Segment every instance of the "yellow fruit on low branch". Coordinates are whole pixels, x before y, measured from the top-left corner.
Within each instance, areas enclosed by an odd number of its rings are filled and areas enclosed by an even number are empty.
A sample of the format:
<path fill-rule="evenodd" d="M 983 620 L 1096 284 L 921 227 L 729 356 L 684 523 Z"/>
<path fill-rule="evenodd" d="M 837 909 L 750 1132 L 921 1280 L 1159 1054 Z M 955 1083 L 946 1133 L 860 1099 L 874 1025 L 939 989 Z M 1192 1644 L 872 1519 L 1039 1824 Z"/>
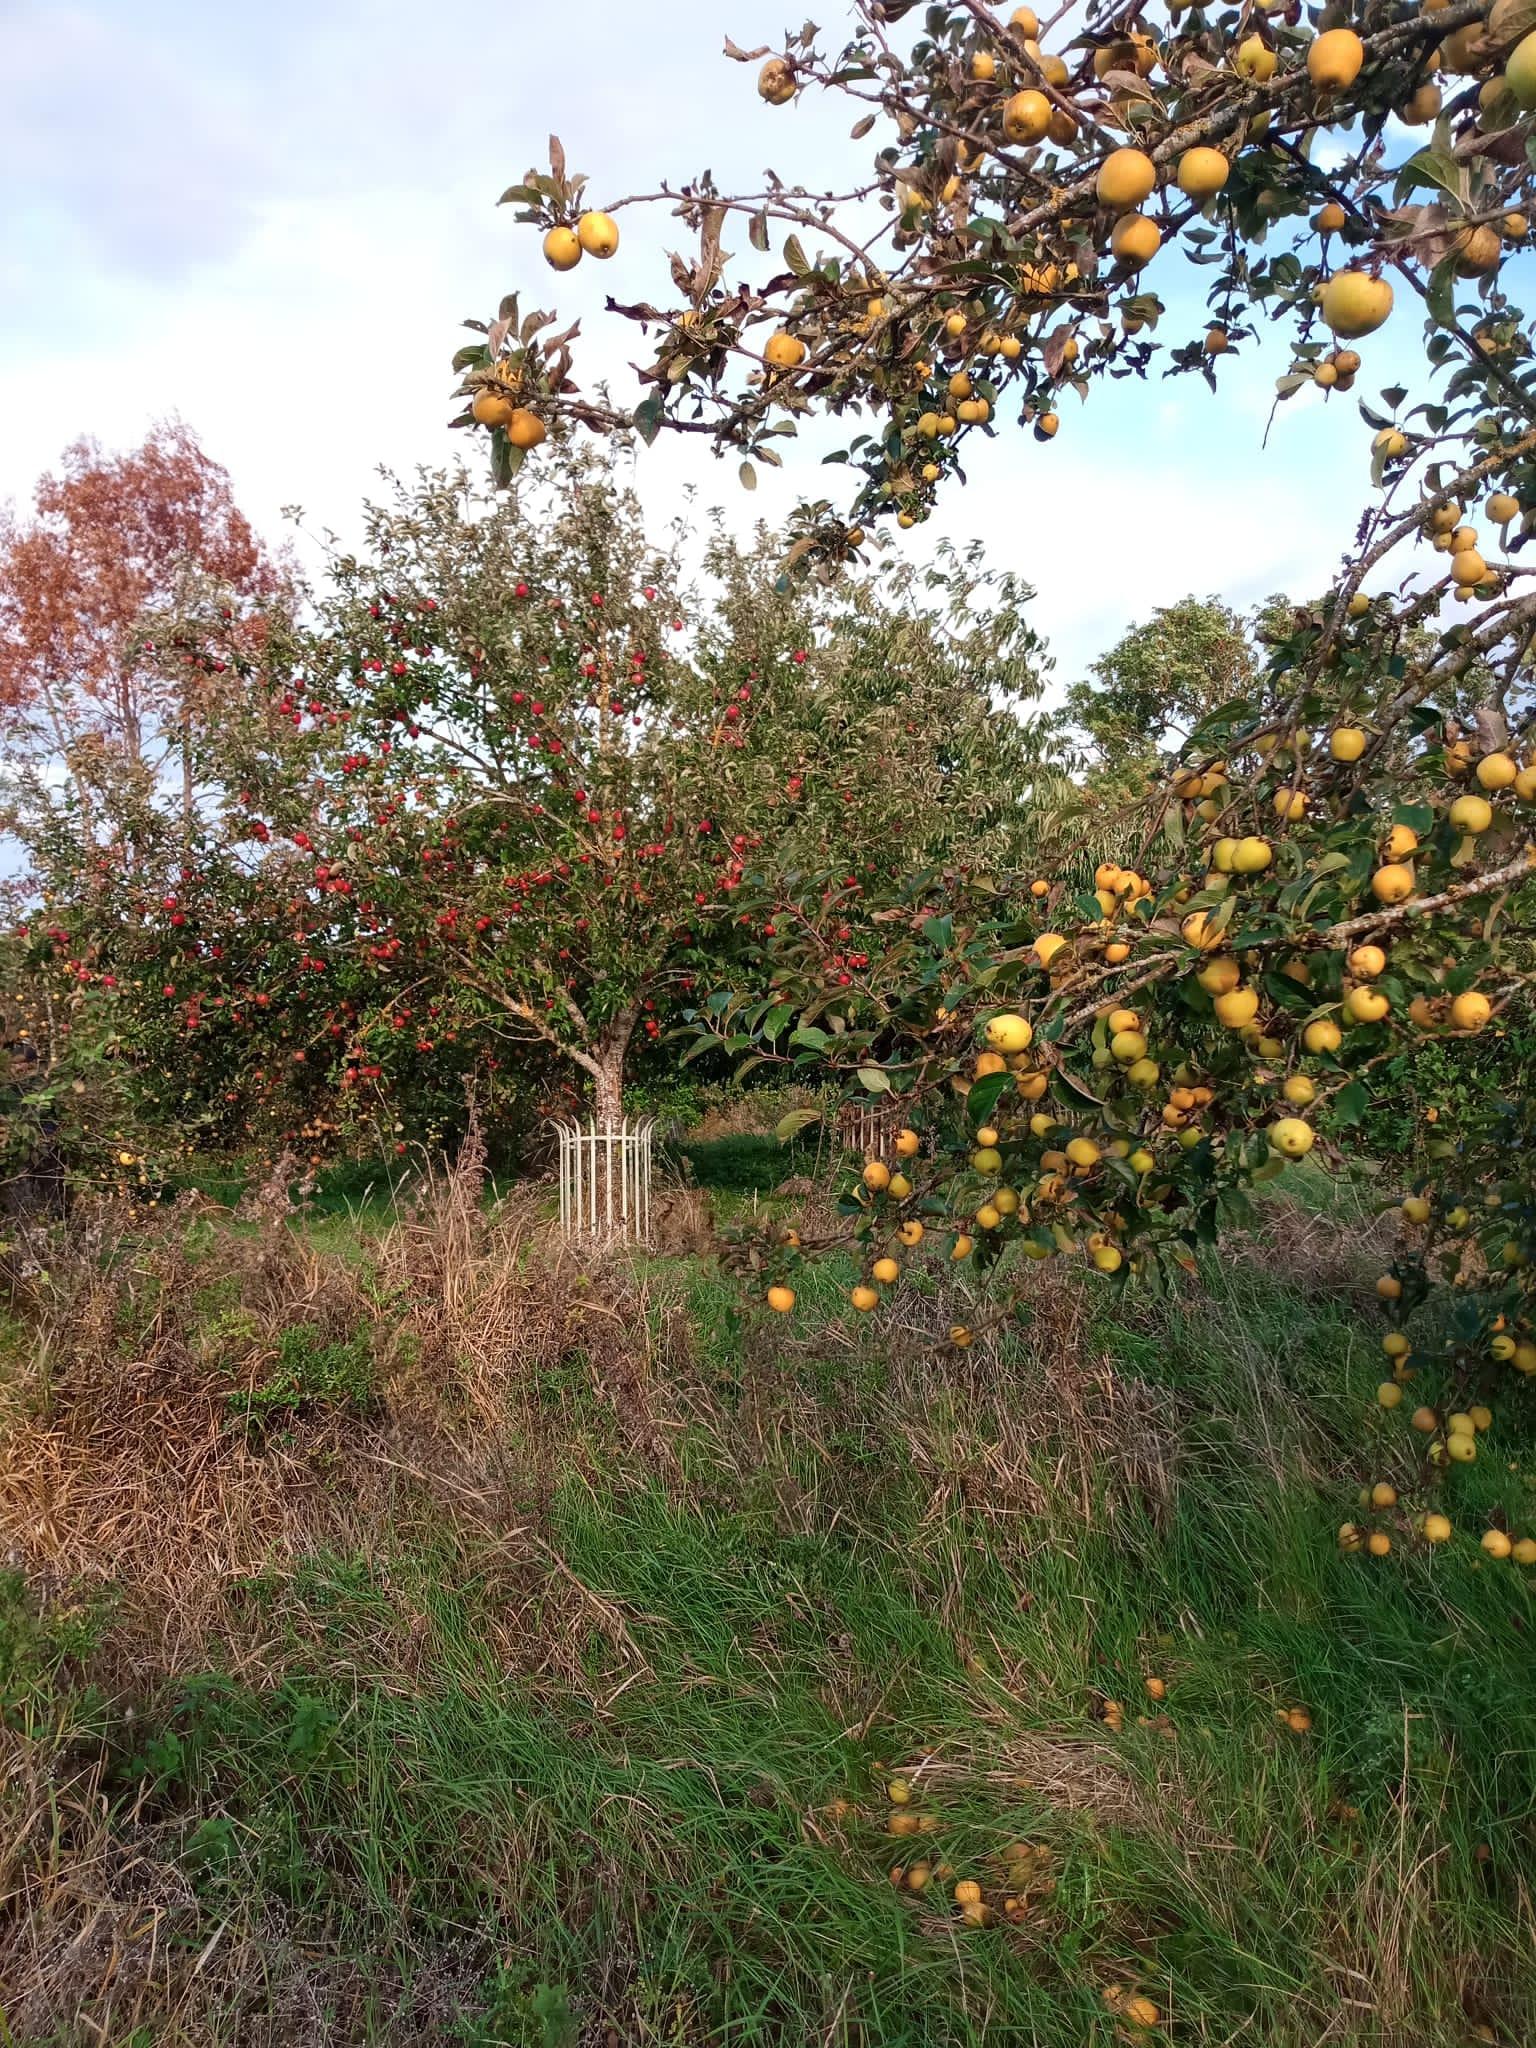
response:
<path fill-rule="evenodd" d="M 1357 979 L 1372 979 L 1386 970 L 1387 958 L 1384 948 L 1368 943 L 1353 948 L 1347 957 L 1347 964 L 1350 971 Z"/>
<path fill-rule="evenodd" d="M 547 437 L 547 430 L 543 419 L 537 414 L 526 408 L 513 408 L 506 425 L 507 437 L 512 446 L 527 451 L 543 444 Z"/>
<path fill-rule="evenodd" d="M 1026 1050 L 1033 1040 L 1033 1029 L 1028 1020 L 1021 1015 L 1005 1012 L 991 1017 L 984 1028 L 988 1047 L 1005 1054 L 1014 1054 Z"/>
<path fill-rule="evenodd" d="M 1492 1007 L 1488 998 L 1479 991 L 1469 990 L 1454 997 L 1450 1007 L 1450 1021 L 1455 1029 L 1468 1032 L 1480 1030 L 1489 1020 L 1492 1014 Z"/>
<path fill-rule="evenodd" d="M 1239 46 L 1234 61 L 1234 68 L 1240 76 L 1259 83 L 1266 82 L 1274 76 L 1278 62 L 1277 54 L 1257 34 L 1247 36 Z"/>
<path fill-rule="evenodd" d="M 1117 211 L 1133 210 L 1154 191 L 1157 181 L 1156 168 L 1151 158 L 1138 148 L 1122 147 L 1110 152 L 1101 162 L 1096 179 L 1097 196 L 1101 203 Z"/>
<path fill-rule="evenodd" d="M 1003 128 L 1008 141 L 1022 145 L 1034 144 L 1044 138 L 1050 126 L 1053 107 L 1044 94 L 1034 89 L 1027 89 L 1014 94 L 1006 103 L 1003 112 Z"/>
<path fill-rule="evenodd" d="M 1496 792 L 1512 786 L 1516 783 L 1519 773 L 1518 763 L 1509 753 L 1500 751 L 1486 755 L 1480 759 L 1475 770 L 1476 778 L 1483 789 Z"/>
<path fill-rule="evenodd" d="M 1200 145 L 1185 151 L 1179 160 L 1176 177 L 1179 189 L 1191 198 L 1205 199 L 1221 191 L 1227 182 L 1230 171 L 1228 159 L 1220 150 Z"/>
<path fill-rule="evenodd" d="M 1368 735 L 1360 727 L 1336 727 L 1330 736 L 1329 749 L 1332 758 L 1346 764 L 1358 761 L 1365 752 L 1368 741 Z"/>
<path fill-rule="evenodd" d="M 760 69 L 757 81 L 758 94 L 771 105 L 782 105 L 793 99 L 797 90 L 795 70 L 783 57 L 771 57 Z"/>
<path fill-rule="evenodd" d="M 615 253 L 619 245 L 620 235 L 618 225 L 608 213 L 594 210 L 581 214 L 577 224 L 577 234 L 582 250 L 599 260 L 606 260 Z"/>
<path fill-rule="evenodd" d="M 1332 91 L 1342 90 L 1354 82 L 1365 61 L 1365 46 L 1359 35 L 1347 28 L 1329 29 L 1315 37 L 1308 49 L 1306 62 L 1309 76 L 1320 89 Z"/>
<path fill-rule="evenodd" d="M 1348 269 L 1335 274 L 1324 287 L 1321 298 L 1322 317 L 1330 329 L 1341 338 L 1356 339 L 1375 331 L 1383 325 L 1392 311 L 1394 295 L 1390 284 L 1363 271 Z"/>
<path fill-rule="evenodd" d="M 562 225 L 549 230 L 543 241 L 543 253 L 550 266 L 558 271 L 569 271 L 582 259 L 582 245 L 575 229 Z"/>
<path fill-rule="evenodd" d="M 766 1298 L 769 1307 L 778 1313 L 786 1313 L 793 1309 L 796 1297 L 792 1289 L 784 1285 L 769 1286 Z"/>
<path fill-rule="evenodd" d="M 764 348 L 764 359 L 769 367 L 778 370 L 789 370 L 799 367 L 806 359 L 808 351 L 804 341 L 786 330 L 780 330 L 770 336 Z"/>
<path fill-rule="evenodd" d="M 1454 800 L 1448 812 L 1449 822 L 1459 832 L 1476 836 L 1488 830 L 1493 822 L 1493 808 L 1485 797 L 1468 793 Z"/>
<path fill-rule="evenodd" d="M 1214 1005 L 1215 1014 L 1222 1023 L 1230 1028 L 1239 1028 L 1253 1021 L 1259 1010 L 1259 997 L 1256 989 L 1240 986 L 1216 998 Z"/>
<path fill-rule="evenodd" d="M 1505 61 L 1504 82 L 1519 106 L 1526 111 L 1536 110 L 1536 33 L 1526 34 Z"/>
<path fill-rule="evenodd" d="M 1155 256 L 1161 245 L 1161 232 L 1153 221 L 1140 213 L 1124 213 L 1116 222 L 1111 235 L 1111 253 L 1119 261 L 1133 268 L 1141 268 Z"/>
<path fill-rule="evenodd" d="M 1404 864 L 1386 864 L 1376 869 L 1371 878 L 1371 889 L 1377 900 L 1385 905 L 1395 905 L 1406 901 L 1413 893 L 1415 885 L 1414 869 Z"/>
<path fill-rule="evenodd" d="M 1269 1128 L 1269 1142 L 1274 1150 L 1290 1160 L 1300 1158 L 1312 1149 L 1315 1142 L 1315 1132 L 1302 1118 L 1282 1118 Z"/>
<path fill-rule="evenodd" d="M 1344 1011 L 1352 1022 L 1368 1024 L 1379 1021 L 1389 1013 L 1390 999 L 1383 993 L 1371 987 L 1357 987 L 1349 991 L 1344 1000 Z"/>

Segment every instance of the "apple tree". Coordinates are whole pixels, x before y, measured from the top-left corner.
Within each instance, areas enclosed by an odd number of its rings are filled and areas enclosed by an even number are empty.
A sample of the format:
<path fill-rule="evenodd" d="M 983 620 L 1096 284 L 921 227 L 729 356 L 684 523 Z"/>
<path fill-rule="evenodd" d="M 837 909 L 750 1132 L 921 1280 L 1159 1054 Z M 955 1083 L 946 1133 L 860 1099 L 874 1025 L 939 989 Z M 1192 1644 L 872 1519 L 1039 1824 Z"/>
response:
<path fill-rule="evenodd" d="M 562 448 L 541 475 L 490 501 L 459 472 L 421 478 L 365 514 L 363 546 L 334 554 L 325 583 L 300 606 L 254 614 L 207 589 L 199 603 L 140 621 L 141 652 L 197 675 L 203 711 L 187 739 L 194 801 L 183 803 L 181 777 L 148 776 L 114 799 L 112 831 L 85 832 L 68 785 L 37 784 L 15 810 L 28 853 L 17 933 L 22 985 L 82 1022 L 73 1042 L 105 1047 L 105 1072 L 135 1100 L 106 1117 L 102 1154 L 109 1180 L 125 1160 L 147 1184 L 176 1147 L 287 1146 L 317 1159 L 342 1143 L 441 1140 L 475 1094 L 488 1125 L 535 1091 L 584 1081 L 601 1122 L 620 1117 L 625 1063 L 635 1039 L 658 1040 L 722 958 L 771 939 L 740 895 L 749 865 L 768 872 L 838 866 L 840 950 L 851 975 L 878 928 L 870 919 L 909 858 L 994 861 L 1024 828 L 1036 762 L 1024 708 L 1038 689 L 1039 651 L 1025 616 L 1026 587 L 956 556 L 919 573 L 866 570 L 838 582 L 780 577 L 776 546 L 732 541 L 718 526 L 656 540 L 608 457 Z"/>
<path fill-rule="evenodd" d="M 1530 319 L 1517 302 L 1532 207 L 1536 12 L 1530 0 L 1379 0 L 1276 12 L 1145 6 L 998 11 L 981 0 L 854 0 L 840 49 L 809 24 L 777 51 L 728 49 L 773 108 L 815 91 L 843 100 L 864 151 L 830 193 L 776 171 L 749 193 L 677 178 L 594 209 L 561 152 L 506 193 L 558 271 L 610 253 L 629 208 L 664 206 L 698 242 L 654 300 L 610 308 L 647 340 L 638 393 L 627 404 L 580 387 L 573 343 L 496 325 L 458 359 L 466 429 L 488 428 L 498 470 L 565 426 L 695 435 L 750 462 L 780 463 L 803 425 L 838 435 L 851 489 L 840 519 L 800 517 L 789 537 L 802 565 L 903 539 L 965 475 L 977 439 L 1012 432 L 1043 484 L 1072 441 L 1066 402 L 1156 371 L 1222 389 L 1224 369 L 1276 333 L 1290 353 L 1276 396 L 1360 394 L 1362 505 L 1339 522 L 1340 570 L 1328 589 L 1266 622 L 1264 663 L 1196 717 L 1169 772 L 1123 814 L 1120 844 L 1084 889 L 1046 871 L 961 887 L 914 869 L 887 902 L 889 940 L 847 988 L 828 974 L 818 915 L 832 877 L 745 876 L 773 945 L 754 966 L 783 1006 L 836 1027 L 816 1057 L 908 1107 L 900 1159 L 870 1159 L 847 1215 L 863 1263 L 852 1305 L 872 1312 L 927 1234 L 991 1274 L 1001 1315 L 1018 1257 L 1084 1259 L 1112 1284 L 1174 1269 L 1243 1210 L 1246 1190 L 1317 1147 L 1344 1153 L 1383 1066 L 1429 1035 L 1460 1043 L 1528 1000 L 1535 790 L 1530 652 L 1536 605 L 1520 555 L 1536 520 L 1536 389 Z M 1381 1407 L 1413 1411 L 1397 1460 L 1419 1503 L 1476 1451 L 1485 1386 L 1536 1370 L 1536 1190 L 1528 1165 L 1536 1102 L 1527 1091 L 1435 1139 L 1438 1171 L 1404 1196 L 1402 1252 L 1379 1288 L 1389 1316 Z M 699 1017 L 708 1033 L 751 1037 L 761 996 L 750 986 Z M 1412 374 L 1371 379 L 1372 337 L 1388 325 L 1412 350 Z M 1398 1489 L 1378 1483 L 1378 1524 L 1344 1532 L 1349 1545 L 1390 1550 Z M 793 1244 L 765 1253 L 772 1306 L 793 1306 Z M 1536 1554 L 1500 1512 L 1482 1540 L 1492 1555 Z M 1443 1541 L 1450 1522 L 1429 1505 L 1417 1531 Z"/>
<path fill-rule="evenodd" d="M 536 1052 L 585 1078 L 598 1122 L 617 1121 L 631 1042 L 659 1037 L 719 935 L 751 915 L 737 903 L 747 869 L 846 865 L 855 895 L 886 884 L 912 845 L 958 859 L 1009 832 L 1027 791 L 1032 741 L 1019 709 L 1037 690 L 1037 651 L 1016 578 L 993 580 L 958 558 L 925 577 L 856 575 L 837 585 L 779 576 L 776 550 L 733 542 L 720 530 L 655 539 L 616 467 L 593 452 L 555 447 L 539 476 L 486 503 L 459 472 L 426 478 L 368 514 L 365 548 L 335 560 L 307 647 L 308 688 L 342 709 L 347 737 L 314 810 L 315 881 L 329 893 L 324 952 L 358 982 L 357 1008 L 336 1061 L 342 1086 L 387 1079 L 404 1055 L 434 1062 L 445 1045 L 475 1045 L 514 1067 Z"/>

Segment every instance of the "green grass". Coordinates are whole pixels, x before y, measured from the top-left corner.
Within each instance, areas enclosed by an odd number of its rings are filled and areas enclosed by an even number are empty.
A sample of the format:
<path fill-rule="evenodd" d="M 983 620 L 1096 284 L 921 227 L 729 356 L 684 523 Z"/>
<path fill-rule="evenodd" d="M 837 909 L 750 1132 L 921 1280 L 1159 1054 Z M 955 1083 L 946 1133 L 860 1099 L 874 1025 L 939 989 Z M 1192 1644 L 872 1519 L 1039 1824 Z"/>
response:
<path fill-rule="evenodd" d="M 733 2048 L 1105 2044 L 1125 2037 L 1101 1993 L 1119 1983 L 1153 1996 L 1179 2041 L 1386 2044 L 1530 2039 L 1536 2016 L 1530 1889 L 1536 1877 L 1536 1698 L 1531 1683 L 1532 1583 L 1465 1544 L 1371 1562 L 1334 1546 L 1346 1479 L 1387 1471 L 1403 1431 L 1371 1410 L 1377 1323 L 1305 1276 L 1226 1258 L 1183 1305 L 1104 1293 L 1080 1343 L 1149 1404 L 1147 1427 L 1176 1445 L 1172 1495 L 1098 1481 L 1086 1516 L 1057 1496 L 1059 1437 L 1045 1422 L 1016 1484 L 986 1462 L 1001 1425 L 984 1392 L 910 1380 L 877 1328 L 847 1347 L 805 1340 L 840 1285 L 831 1271 L 805 1289 L 795 1342 L 747 1329 L 717 1275 L 685 1266 L 696 1365 L 718 1403 L 679 1435 L 671 1478 L 572 1454 L 549 1471 L 533 1520 L 546 1573 L 497 1521 L 414 1518 L 362 1555 L 318 1554 L 239 1589 L 242 1639 L 262 1645 L 258 1676 L 235 1660 L 111 1698 L 91 1686 L 92 1647 L 111 1605 L 58 1622 L 48 1600 L 12 1581 L 0 1621 L 0 1666 L 12 1726 L 106 1758 L 104 1794 L 193 1889 L 185 1944 L 253 1916 L 305 1957 L 351 1959 L 351 1990 L 330 1993 L 330 2039 L 406 2040 L 401 2014 L 448 1954 L 465 1959 L 438 2039 L 518 2047 L 591 2039 Z M 965 1929 L 941 1897 L 896 1888 L 889 1872 L 927 1855 L 996 1886 L 990 1858 L 1014 1839 L 1050 1845 L 1057 1886 L 1018 1926 Z M 1536 1528 L 1524 1465 L 1536 1436 L 1529 1400 L 1500 1417 L 1498 1451 L 1457 1479 L 1466 1524 L 1495 1507 Z M 254 1995 L 210 1971 L 197 2034 L 165 2022 L 153 2041 L 265 2039 Z M 893 1839 L 884 1785 L 901 1769 L 933 1834 Z M 1139 1724 L 1151 1675 L 1167 1681 L 1167 1728 Z M 551 1373 L 544 1398 L 565 1416 L 583 1380 Z M 1125 1703 L 1123 1733 L 1096 1718 L 1105 1697 Z M 1300 1704 L 1313 1716 L 1305 1735 L 1278 1718 Z"/>

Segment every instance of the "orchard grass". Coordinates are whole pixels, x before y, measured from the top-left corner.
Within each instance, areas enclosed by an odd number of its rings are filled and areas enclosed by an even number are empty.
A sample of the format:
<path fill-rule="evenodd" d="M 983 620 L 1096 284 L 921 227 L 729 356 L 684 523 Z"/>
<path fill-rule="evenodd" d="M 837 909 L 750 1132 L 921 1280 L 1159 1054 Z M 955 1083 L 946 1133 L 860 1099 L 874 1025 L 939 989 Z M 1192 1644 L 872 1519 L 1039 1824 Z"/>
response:
<path fill-rule="evenodd" d="M 229 1575 L 196 1651 L 155 1658 L 104 1531 L 98 1569 L 61 1579 L 39 1556 L 4 1580 L 0 1633 L 5 1749 L 1 2038 L 38 2044 L 260 2042 L 1077 2044 L 1134 2037 L 1113 2008 L 1140 1994 L 1160 2012 L 1147 2040 L 1373 2043 L 1529 2039 L 1536 2015 L 1530 1896 L 1536 1751 L 1527 1582 L 1468 1546 L 1343 1557 L 1332 1539 L 1358 1480 L 1378 1372 L 1368 1213 L 1331 1214 L 1314 1199 L 1270 1204 L 1261 1240 L 1213 1258 L 1174 1302 L 1039 1275 L 1023 1326 L 1001 1346 L 937 1357 L 914 1338 L 952 1313 L 945 1276 L 849 1330 L 837 1261 L 816 1267 L 793 1318 L 744 1318 L 733 1284 L 693 1256 L 643 1261 L 620 1339 L 551 1341 L 493 1445 L 450 1406 L 330 1427 L 308 1479 L 341 1494 L 322 1539 Z M 1500 1454 L 1457 1476 L 1459 1519 L 1499 1501 L 1521 1519 L 1536 1403 L 1509 1402 L 1497 1421 Z M 265 1253 L 199 1220 L 197 1324 L 228 1331 Z M 946 1895 L 969 1877 L 1001 1908 L 1007 1845 L 1030 1844 L 1047 1879 L 1018 1918 L 967 1926 Z M 35 1422 L 27 1327 L 4 1330 L 10 1458 Z M 372 1271 L 371 1238 L 340 1254 L 334 1215 L 302 1257 Z M 357 1296 L 385 1327 L 400 1311 L 383 1265 Z M 613 1271 L 574 1278 L 606 1330 Z M 891 1877 L 920 1861 L 952 1868 L 918 1897 Z M 648 1329 L 658 1380 L 615 1378 Z M 401 1469 L 387 1494 L 357 1482 L 365 1454 Z M 304 1418 L 264 1459 L 304 1451 Z M 405 1369 L 381 1347 L 380 1385 Z M 897 1813 L 934 1832 L 888 1833 Z"/>

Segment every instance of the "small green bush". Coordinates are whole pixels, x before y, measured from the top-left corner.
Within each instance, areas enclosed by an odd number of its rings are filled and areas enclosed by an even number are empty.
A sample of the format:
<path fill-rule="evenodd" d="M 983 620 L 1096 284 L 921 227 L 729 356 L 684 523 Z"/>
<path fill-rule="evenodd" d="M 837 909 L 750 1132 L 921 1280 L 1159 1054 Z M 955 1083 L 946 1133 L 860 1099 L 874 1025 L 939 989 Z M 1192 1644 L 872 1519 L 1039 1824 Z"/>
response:
<path fill-rule="evenodd" d="M 360 1330 L 344 1341 L 328 1340 L 315 1324 L 297 1324 L 283 1331 L 273 1368 L 260 1386 L 230 1394 L 230 1410 L 253 1421 L 264 1422 L 279 1416 L 293 1417 L 313 1408 L 348 1409 L 363 1413 L 372 1406 L 375 1394 L 374 1363 L 367 1331 Z"/>

